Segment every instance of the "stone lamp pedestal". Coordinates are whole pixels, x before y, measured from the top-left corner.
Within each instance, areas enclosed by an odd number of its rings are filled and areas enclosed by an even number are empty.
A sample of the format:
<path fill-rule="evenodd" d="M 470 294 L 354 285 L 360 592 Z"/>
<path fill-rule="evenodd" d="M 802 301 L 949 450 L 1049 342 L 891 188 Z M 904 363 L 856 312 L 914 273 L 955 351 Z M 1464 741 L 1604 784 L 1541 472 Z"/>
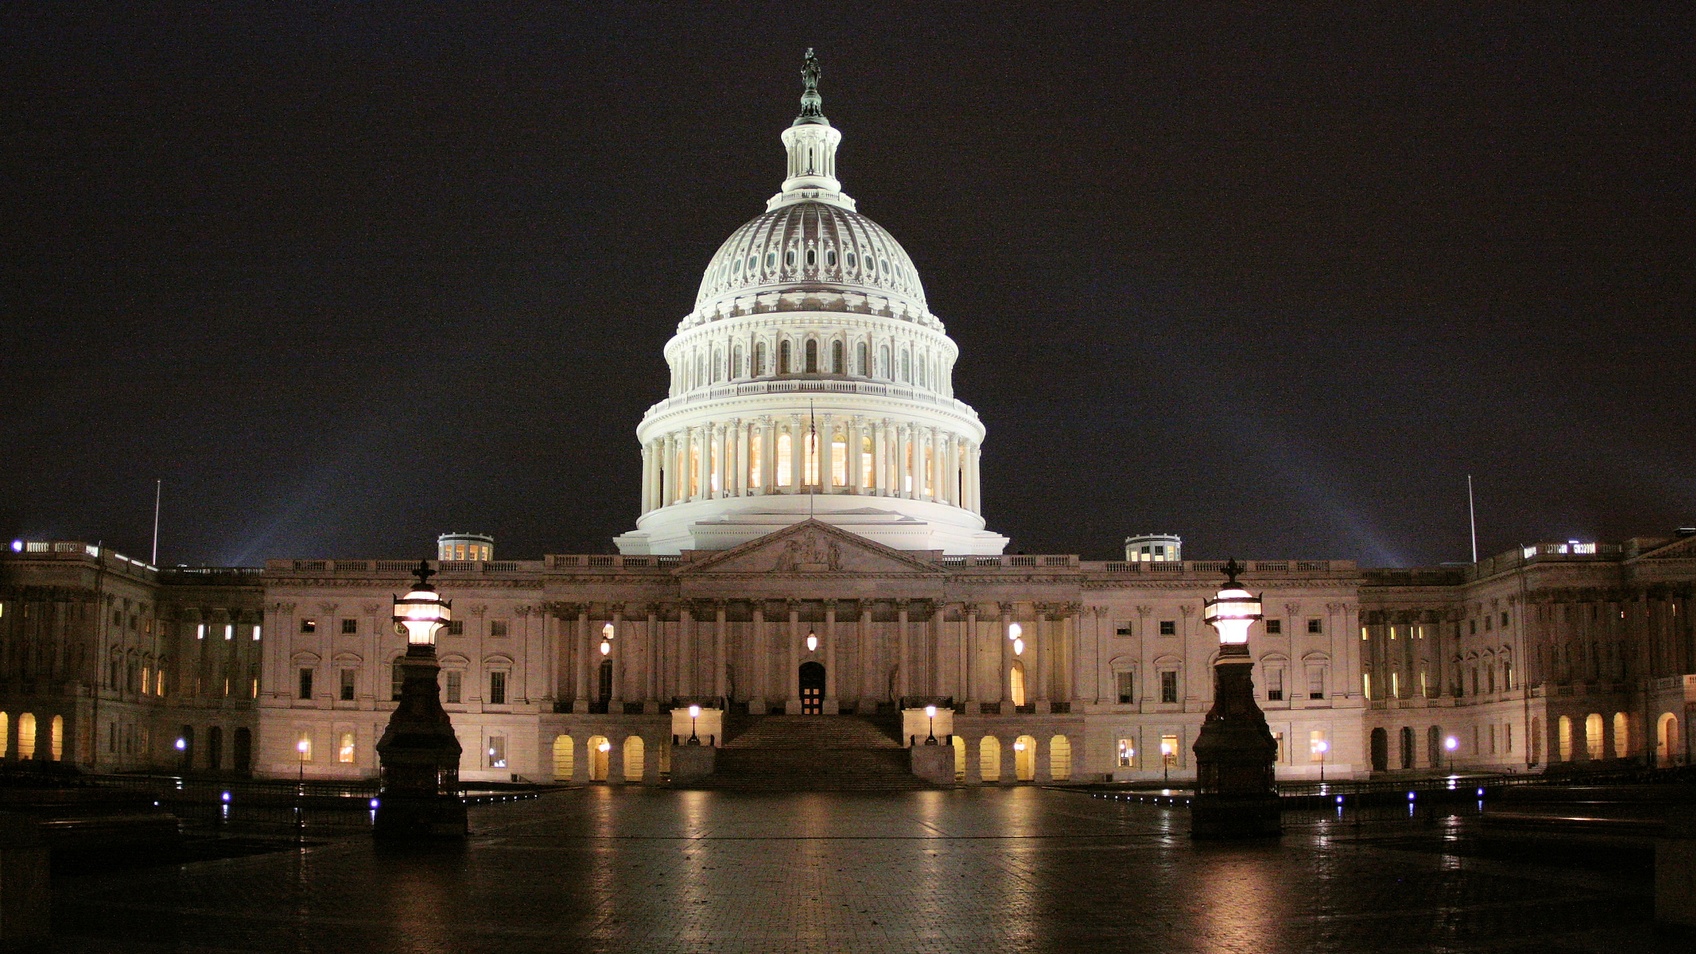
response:
<path fill-rule="evenodd" d="M 407 839 L 438 837 L 465 837 L 468 829 L 467 814 L 459 790 L 458 770 L 462 750 L 439 698 L 439 668 L 433 645 L 412 644 L 398 664 L 404 668 L 401 698 L 376 748 L 381 766 L 381 784 L 373 831 L 378 838 Z"/>
<path fill-rule="evenodd" d="M 1274 778 L 1276 743 L 1252 694 L 1252 660 L 1245 645 L 1226 645 L 1215 665 L 1215 698 L 1193 747 L 1197 768 L 1197 786 L 1192 808 L 1192 837 L 1199 839 L 1275 837 L 1281 834 L 1280 808 Z"/>

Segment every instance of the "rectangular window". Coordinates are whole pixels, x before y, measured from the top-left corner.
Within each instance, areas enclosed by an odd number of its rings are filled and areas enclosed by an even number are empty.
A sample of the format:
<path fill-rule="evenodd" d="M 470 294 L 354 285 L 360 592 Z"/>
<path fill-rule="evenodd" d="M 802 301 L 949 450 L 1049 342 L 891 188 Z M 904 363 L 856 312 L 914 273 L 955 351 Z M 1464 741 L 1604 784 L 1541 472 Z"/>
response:
<path fill-rule="evenodd" d="M 317 632 L 317 621 L 314 619 L 302 619 L 300 622 L 300 632 L 303 634 L 311 634 Z"/>
<path fill-rule="evenodd" d="M 1312 634 L 1319 634 L 1323 633 L 1323 623 L 1322 618 L 1313 617 L 1307 619 L 1307 633 Z"/>
<path fill-rule="evenodd" d="M 1130 704 L 1135 702 L 1135 683 L 1133 671 L 1116 671 L 1115 676 L 1118 703 L 1123 704 Z"/>
<path fill-rule="evenodd" d="M 1486 633 L 1493 631 L 1493 617 L 1487 615 L 1484 619 L 1485 624 L 1484 629 Z"/>
<path fill-rule="evenodd" d="M 462 699 L 463 673 L 459 671 L 448 671 L 445 675 L 445 685 L 446 703 L 451 704 L 460 704 Z"/>
<path fill-rule="evenodd" d="M 1284 697 L 1284 671 L 1280 668 L 1269 668 L 1266 672 L 1266 698 L 1270 701 L 1282 701 Z"/>
<path fill-rule="evenodd" d="M 1164 765 L 1170 766 L 1178 764 L 1180 749 L 1177 735 L 1168 734 L 1161 736 L 1160 750 Z"/>
<path fill-rule="evenodd" d="M 1118 625 L 1116 629 L 1116 635 L 1122 637 L 1127 637 L 1132 635 L 1131 623 L 1127 621 Z"/>
<path fill-rule="evenodd" d="M 392 665 L 391 688 L 391 701 L 397 701 L 401 699 L 405 676 L 405 670 L 403 664 L 398 660 Z"/>
<path fill-rule="evenodd" d="M 261 640 L 261 625 L 254 625 L 252 631 L 252 640 L 257 641 Z"/>
<path fill-rule="evenodd" d="M 1117 744 L 1118 756 L 1118 766 L 1122 768 L 1135 768 L 1136 750 L 1134 740 L 1130 739 L 1119 739 Z"/>
<path fill-rule="evenodd" d="M 1168 670 L 1160 673 L 1160 686 L 1161 702 L 1169 704 L 1178 702 L 1177 672 Z"/>
<path fill-rule="evenodd" d="M 1325 698 L 1325 673 L 1323 667 L 1313 667 L 1308 670 L 1308 687 L 1309 699 L 1318 700 Z"/>
<path fill-rule="evenodd" d="M 1501 613 L 1500 620 L 1501 626 L 1506 627 L 1509 625 L 1510 617 L 1508 611 L 1502 611 Z"/>
<path fill-rule="evenodd" d="M 1281 619 L 1268 619 L 1265 621 L 1266 633 L 1269 635 L 1280 635 L 1282 631 L 1281 623 Z"/>
<path fill-rule="evenodd" d="M 340 621 L 340 632 L 344 635 L 358 635 L 358 620 L 355 618 L 345 618 Z"/>
<path fill-rule="evenodd" d="M 1311 730 L 1310 735 L 1310 762 L 1322 762 L 1329 748 L 1324 730 Z"/>
<path fill-rule="evenodd" d="M 309 700 L 312 696 L 314 671 L 310 668 L 299 668 L 298 673 L 298 698 L 302 700 Z"/>
<path fill-rule="evenodd" d="M 505 768 L 507 764 L 506 743 L 506 736 L 493 735 L 488 738 L 488 765 L 492 768 Z"/>
<path fill-rule="evenodd" d="M 503 619 L 497 619 L 491 621 L 489 625 L 489 635 L 494 638 L 503 638 L 508 636 L 509 632 L 508 625 L 508 621 Z"/>
<path fill-rule="evenodd" d="M 1283 731 L 1275 731 L 1273 734 L 1276 746 L 1275 762 L 1279 764 L 1287 764 L 1287 758 L 1285 744 L 1285 737 Z"/>
<path fill-rule="evenodd" d="M 340 670 L 340 701 L 353 701 L 355 697 L 355 686 L 356 670 L 344 668 Z"/>
<path fill-rule="evenodd" d="M 1159 623 L 1159 634 L 1165 636 L 1176 635 L 1176 622 L 1173 620 L 1161 620 Z"/>
<path fill-rule="evenodd" d="M 196 630 L 196 638 L 203 640 L 205 637 L 207 627 L 206 624 L 198 624 Z"/>
<path fill-rule="evenodd" d="M 1511 754 L 1513 751 L 1513 727 L 1511 722 L 1504 724 L 1505 734 L 1505 748 L 1507 753 Z"/>
<path fill-rule="evenodd" d="M 446 630 L 446 634 L 452 636 L 461 636 L 464 632 L 464 622 L 461 620 L 452 620 L 447 625 Z"/>
<path fill-rule="evenodd" d="M 347 764 L 355 763 L 356 753 L 354 732 L 345 730 L 339 734 L 338 745 L 338 761 Z"/>
<path fill-rule="evenodd" d="M 506 705 L 506 673 L 502 671 L 495 671 L 490 673 L 489 690 L 489 703 L 493 705 Z"/>

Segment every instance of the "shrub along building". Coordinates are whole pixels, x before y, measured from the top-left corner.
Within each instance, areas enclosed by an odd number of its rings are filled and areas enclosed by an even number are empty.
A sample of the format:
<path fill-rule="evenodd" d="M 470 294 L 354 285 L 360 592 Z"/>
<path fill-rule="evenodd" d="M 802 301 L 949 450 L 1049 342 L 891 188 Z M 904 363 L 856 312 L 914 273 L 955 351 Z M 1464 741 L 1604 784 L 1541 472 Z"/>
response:
<path fill-rule="evenodd" d="M 497 560 L 490 537 L 451 533 L 440 538 L 438 586 L 456 613 L 438 642 L 443 698 L 463 745 L 462 779 L 659 781 L 678 729 L 671 710 L 702 705 L 709 744 L 724 742 L 720 712 L 751 718 L 779 712 L 838 719 L 907 712 L 906 738 L 929 734 L 910 714 L 935 704 L 962 781 L 1193 777 L 1191 745 L 1211 699 L 1218 640 L 1199 615 L 1222 581 L 1221 562 L 1182 560 L 1177 536 L 1131 537 L 1123 561 L 1084 561 L 1073 555 L 1011 555 L 982 517 L 979 466 L 987 430 L 951 385 L 958 349 L 928 305 L 911 257 L 843 191 L 835 169 L 841 133 L 824 118 L 810 56 L 800 117 L 782 133 L 788 175 L 764 212 L 736 230 L 707 265 L 695 304 L 665 349 L 672 386 L 637 427 L 643 466 L 636 528 L 615 540 L 620 554 Z M 1241 579 L 1266 606 L 1249 637 L 1257 696 L 1279 745 L 1276 772 L 1286 779 L 1458 766 L 1525 769 L 1604 759 L 1686 760 L 1696 679 L 1689 597 L 1696 582 L 1696 537 L 1611 545 L 1545 544 L 1459 568 L 1363 571 L 1347 560 L 1251 560 Z M 404 641 L 390 622 L 391 598 L 407 589 L 412 559 L 282 559 L 258 569 L 158 569 L 82 543 L 20 541 L 0 561 L 0 714 L 6 758 L 61 759 L 96 768 L 170 767 L 348 778 L 376 776 L 375 746 L 395 702 Z"/>

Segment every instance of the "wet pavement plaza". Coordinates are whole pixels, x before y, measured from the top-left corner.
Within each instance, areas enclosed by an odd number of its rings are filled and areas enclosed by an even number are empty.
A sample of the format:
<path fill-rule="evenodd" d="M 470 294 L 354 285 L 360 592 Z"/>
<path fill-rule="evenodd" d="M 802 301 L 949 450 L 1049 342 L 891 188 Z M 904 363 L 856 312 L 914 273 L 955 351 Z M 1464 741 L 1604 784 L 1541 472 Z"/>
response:
<path fill-rule="evenodd" d="M 868 794 L 740 794 L 592 787 L 472 810 L 473 835 L 461 849 L 385 851 L 354 831 L 313 840 L 306 847 L 182 864 L 56 878 L 52 951 L 690 952 L 1311 951 L 1682 951 L 1690 941 L 1657 937 L 1652 928 L 1652 873 L 1642 849 L 1474 837 L 1478 819 L 1371 820 L 1358 826 L 1322 815 L 1290 816 L 1287 834 L 1276 844 L 1192 844 L 1184 811 L 1031 788 Z"/>

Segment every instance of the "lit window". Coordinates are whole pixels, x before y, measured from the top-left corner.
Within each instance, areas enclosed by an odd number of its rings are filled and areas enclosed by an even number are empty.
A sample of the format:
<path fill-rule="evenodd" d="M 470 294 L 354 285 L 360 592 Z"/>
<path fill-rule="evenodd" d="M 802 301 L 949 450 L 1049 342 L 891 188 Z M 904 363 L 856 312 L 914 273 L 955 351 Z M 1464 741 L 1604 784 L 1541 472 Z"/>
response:
<path fill-rule="evenodd" d="M 1118 752 L 1118 766 L 1122 768 L 1135 768 L 1136 750 L 1134 740 L 1130 739 L 1120 739 L 1117 746 Z"/>
<path fill-rule="evenodd" d="M 1311 730 L 1310 735 L 1310 762 L 1322 762 L 1329 747 L 1324 730 Z"/>
<path fill-rule="evenodd" d="M 776 441 L 777 458 L 776 475 L 776 481 L 779 486 L 790 486 L 793 482 L 793 440 L 790 434 L 779 434 Z"/>
<path fill-rule="evenodd" d="M 204 639 L 207 628 L 205 624 L 199 624 L 197 627 L 197 639 Z"/>
<path fill-rule="evenodd" d="M 317 624 L 315 619 L 302 619 L 300 622 L 300 632 L 303 634 L 311 634 L 317 632 Z"/>
<path fill-rule="evenodd" d="M 488 742 L 488 765 L 492 768 L 505 768 L 507 764 L 506 741 L 505 736 L 490 736 Z"/>
<path fill-rule="evenodd" d="M 344 730 L 339 734 L 338 745 L 338 759 L 340 763 L 350 764 L 355 762 L 355 736 L 353 732 Z"/>
<path fill-rule="evenodd" d="M 261 640 L 261 634 L 262 627 L 259 625 L 254 625 L 252 629 L 252 640 L 257 641 Z"/>
<path fill-rule="evenodd" d="M 310 734 L 303 730 L 298 735 L 296 746 L 296 758 L 301 762 L 311 762 L 313 758 L 313 746 Z"/>

